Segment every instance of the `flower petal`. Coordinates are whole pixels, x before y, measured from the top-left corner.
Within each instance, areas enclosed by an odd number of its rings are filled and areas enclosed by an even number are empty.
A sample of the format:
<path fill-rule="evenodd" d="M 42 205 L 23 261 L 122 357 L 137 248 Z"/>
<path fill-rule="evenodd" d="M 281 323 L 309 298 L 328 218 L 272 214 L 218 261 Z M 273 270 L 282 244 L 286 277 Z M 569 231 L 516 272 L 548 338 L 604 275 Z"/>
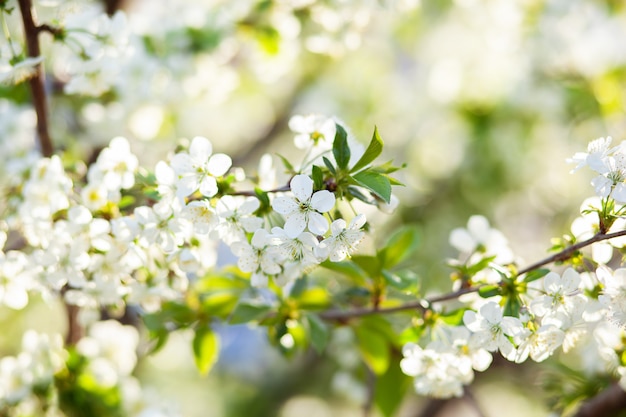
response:
<path fill-rule="evenodd" d="M 199 161 L 202 163 L 206 162 L 212 154 L 212 145 L 210 141 L 206 138 L 201 136 L 197 136 L 193 138 L 193 139 L 189 148 L 189 154 L 195 161 Z"/>
<path fill-rule="evenodd" d="M 334 207 L 335 203 L 335 195 L 327 190 L 323 190 L 314 193 L 311 198 L 311 207 L 318 211 L 322 213 L 330 211 Z"/>
<path fill-rule="evenodd" d="M 232 161 L 231 157 L 227 155 L 222 153 L 217 153 L 219 154 L 212 155 L 208 161 L 207 170 L 210 174 L 217 177 L 222 176 L 230 169 L 232 165 Z"/>
<path fill-rule="evenodd" d="M 290 183 L 290 187 L 292 192 L 297 199 L 301 202 L 308 201 L 311 197 L 313 190 L 313 180 L 309 176 L 300 174 L 293 177 Z"/>
<path fill-rule="evenodd" d="M 311 232 L 316 235 L 321 235 L 325 234 L 328 230 L 329 226 L 328 221 L 324 216 L 316 212 L 309 212 L 308 227 Z"/>
<path fill-rule="evenodd" d="M 273 209 L 280 214 L 284 215 L 288 215 L 293 212 L 298 210 L 299 204 L 292 197 L 281 196 L 274 199 L 271 204 Z"/>

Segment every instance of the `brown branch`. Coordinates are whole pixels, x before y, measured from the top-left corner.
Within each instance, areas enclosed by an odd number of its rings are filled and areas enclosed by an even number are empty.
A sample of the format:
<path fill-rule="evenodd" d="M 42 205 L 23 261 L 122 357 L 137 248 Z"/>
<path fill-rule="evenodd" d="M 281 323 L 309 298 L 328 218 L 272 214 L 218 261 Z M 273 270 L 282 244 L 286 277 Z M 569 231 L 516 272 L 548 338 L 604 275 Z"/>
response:
<path fill-rule="evenodd" d="M 430 304 L 451 300 L 455 299 L 462 295 L 478 291 L 479 287 L 470 287 L 439 296 L 412 301 L 398 306 L 383 308 L 364 308 L 349 310 L 334 310 L 323 312 L 319 314 L 320 318 L 330 321 L 337 321 L 341 322 L 349 319 L 354 318 L 377 314 L 386 314 L 411 310 L 417 310 L 424 311 L 430 308 Z"/>
<path fill-rule="evenodd" d="M 398 306 L 383 308 L 369 307 L 371 308 L 361 308 L 349 310 L 332 310 L 320 313 L 319 317 L 325 320 L 342 322 L 354 318 L 377 314 L 387 314 L 411 310 L 417 310 L 424 311 L 430 308 L 431 304 L 452 300 L 457 298 L 462 295 L 478 291 L 481 286 L 473 286 L 438 296 L 412 301 Z M 569 259 L 575 252 L 594 243 L 622 236 L 626 236 L 626 230 L 610 233 L 599 233 L 588 239 L 573 245 L 553 255 L 519 270 L 518 275 L 524 274 L 548 264 Z"/>
<path fill-rule="evenodd" d="M 585 417 L 608 416 L 617 415 L 618 411 L 626 410 L 626 393 L 618 384 L 614 384 L 586 402 L 580 407 L 574 417 Z"/>
<path fill-rule="evenodd" d="M 577 251 L 596 242 L 607 240 L 618 237 L 626 236 L 626 230 L 610 233 L 599 233 L 586 240 L 573 245 L 555 254 L 519 270 L 518 275 L 522 275 L 523 274 L 539 268 L 545 265 L 555 262 L 564 261 L 570 258 Z"/>
<path fill-rule="evenodd" d="M 44 85 L 44 74 L 42 68 L 42 64 L 38 63 L 34 68 L 36 73 L 29 80 L 33 103 L 37 117 L 37 131 L 39 144 L 42 155 L 46 157 L 52 156 L 53 152 L 53 147 L 51 138 L 49 134 L 48 125 L 47 103 Z M 38 35 L 43 28 L 35 24 L 35 14 L 31 0 L 18 0 L 23 23 L 28 55 L 30 57 L 36 57 L 41 56 Z"/>

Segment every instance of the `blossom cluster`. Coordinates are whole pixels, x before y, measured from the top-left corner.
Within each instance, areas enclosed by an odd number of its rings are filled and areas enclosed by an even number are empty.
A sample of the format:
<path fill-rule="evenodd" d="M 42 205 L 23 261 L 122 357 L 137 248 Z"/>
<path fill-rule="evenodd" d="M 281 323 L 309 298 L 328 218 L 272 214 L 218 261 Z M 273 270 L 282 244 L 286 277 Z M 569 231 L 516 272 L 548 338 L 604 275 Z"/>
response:
<path fill-rule="evenodd" d="M 241 271 L 251 273 L 252 286 L 266 287 L 270 280 L 283 287 L 327 259 L 334 262 L 343 260 L 355 250 L 364 236 L 365 215 L 360 213 L 347 222 L 342 218 L 331 219 L 331 209 L 337 216 L 337 199 L 334 193 L 325 189 L 316 190 L 310 174 L 310 161 L 303 161 L 303 169 L 289 180 L 289 186 L 263 193 L 268 204 L 261 212 L 261 197 L 234 189 L 250 183 L 233 165 L 229 155 L 214 152 L 210 140 L 199 136 L 192 139 L 188 149 L 177 153 L 168 161 L 158 162 L 148 190 L 138 183 L 139 165 L 127 139 L 117 136 L 100 153 L 82 180 L 65 171 L 61 157 L 41 158 L 23 175 L 28 178 L 20 187 L 20 197 L 8 225 L 22 233 L 29 247 L 3 252 L 0 261 L 0 300 L 7 306 L 22 308 L 28 303 L 28 292 L 62 293 L 66 302 L 94 311 L 101 306 L 122 308 L 124 303 L 139 304 L 147 311 L 155 311 L 163 300 L 179 299 L 187 289 L 189 277 L 200 277 L 215 266 L 220 242 L 230 248 Z M 309 126 L 309 148 L 319 150 L 321 135 L 315 123 Z M 298 121 L 313 119 L 333 124 L 333 130 L 324 135 L 334 135 L 334 120 L 317 116 L 295 116 L 292 125 L 301 126 Z M 298 147 L 306 146 L 303 129 L 299 127 L 295 141 Z M 149 194 L 148 204 L 137 204 L 141 193 Z"/>
<path fill-rule="evenodd" d="M 79 381 L 85 401 L 95 400 L 99 392 L 117 392 L 109 398 L 108 407 L 124 410 L 124 415 L 133 416 L 143 416 L 154 415 L 175 417 L 179 415 L 172 407 L 148 402 L 147 392 L 143 392 L 136 378 L 132 375 L 137 363 L 137 351 L 139 340 L 139 333 L 134 327 L 110 320 L 95 323 L 90 327 L 89 333 L 74 347 L 64 349 L 61 334 L 48 335 L 30 330 L 24 334 L 20 353 L 15 356 L 6 356 L 0 359 L 0 412 L 7 416 L 37 415 L 51 417 L 62 416 L 63 391 L 73 381 Z M 85 404 L 80 412 L 89 413 L 90 404 Z M 80 407 L 80 403 L 71 406 Z"/>
<path fill-rule="evenodd" d="M 591 261 L 597 268 L 590 270 L 574 256 L 571 266 L 559 272 L 533 268 L 515 276 L 517 260 L 502 233 L 491 227 L 483 216 L 471 216 L 466 229 L 458 228 L 451 231 L 450 244 L 460 251 L 460 259 L 449 262 L 456 271 L 453 277 L 460 286 L 477 286 L 478 294 L 470 293 L 461 298 L 469 305 L 464 308 L 461 327 L 442 326 L 424 347 L 412 342 L 405 345 L 401 367 L 404 373 L 414 378 L 414 387 L 419 394 L 444 398 L 463 395 L 463 385 L 472 382 L 475 371 L 483 371 L 491 364 L 492 354 L 498 353 L 509 361 L 520 363 L 530 359 L 538 363 L 546 360 L 560 348 L 564 353 L 579 352 L 588 372 L 605 372 L 616 376 L 621 386 L 626 390 L 626 365 L 621 357 L 626 323 L 626 269 L 612 270 L 607 264 L 613 260 L 614 248 L 623 249 L 625 239 L 618 234 L 614 239 L 595 242 L 591 240 Z M 576 170 L 587 165 L 599 175 L 591 181 L 599 196 L 586 200 L 581 207 L 581 216 L 573 222 L 568 242 L 580 242 L 605 233 L 623 231 L 624 174 L 626 170 L 624 144 L 611 147 L 611 138 L 601 138 L 590 142 L 586 153 L 577 153 L 569 161 L 578 163 Z M 591 345 L 596 356 L 590 353 Z"/>

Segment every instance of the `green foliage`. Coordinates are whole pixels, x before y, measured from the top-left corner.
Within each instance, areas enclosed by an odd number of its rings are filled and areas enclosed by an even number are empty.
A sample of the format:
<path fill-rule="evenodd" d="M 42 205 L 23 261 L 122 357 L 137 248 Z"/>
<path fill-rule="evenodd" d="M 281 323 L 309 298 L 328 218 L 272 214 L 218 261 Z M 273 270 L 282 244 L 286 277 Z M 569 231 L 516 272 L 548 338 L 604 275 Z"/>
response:
<path fill-rule="evenodd" d="M 377 378 L 374 393 L 374 401 L 376 405 L 385 417 L 390 417 L 394 416 L 411 385 L 411 378 L 402 372 L 399 363 L 401 357 L 397 352 L 393 352 L 390 365 L 388 366 L 387 371 Z"/>
<path fill-rule="evenodd" d="M 195 363 L 200 373 L 206 375 L 211 369 L 217 360 L 219 352 L 219 337 L 209 326 L 203 326 L 196 330 L 192 344 Z"/>
<path fill-rule="evenodd" d="M 125 415 L 122 409 L 121 394 L 117 385 L 109 386 L 103 386 L 87 368 L 88 360 L 74 349 L 69 349 L 69 355 L 64 368 L 54 376 L 54 384 L 58 391 L 59 408 L 69 417 L 121 417 Z"/>
<path fill-rule="evenodd" d="M 377 316 L 370 316 L 360 320 L 358 324 L 353 328 L 358 342 L 358 348 L 362 358 L 369 368 L 377 375 L 382 375 L 388 370 L 391 360 L 391 350 L 392 346 L 395 342 L 395 335 L 390 324 L 385 318 Z"/>
<path fill-rule="evenodd" d="M 340 125 L 336 123 L 336 132 L 333 144 L 332 151 L 339 170 L 343 171 L 347 170 L 350 159 L 351 152 L 347 140 L 347 134 L 344 128 Z"/>
<path fill-rule="evenodd" d="M 383 142 L 379 135 L 377 128 L 375 128 L 374 133 L 372 139 L 369 144 L 367 149 L 361 157 L 351 169 L 350 172 L 357 172 L 365 167 L 371 163 L 382 153 L 383 147 Z"/>
<path fill-rule="evenodd" d="M 308 314 L 305 316 L 308 326 L 308 330 L 311 344 L 318 353 L 322 353 L 326 347 L 330 338 L 330 330 L 327 324 L 323 321 L 317 315 L 313 314 Z"/>
<path fill-rule="evenodd" d="M 394 232 L 384 245 L 382 249 L 379 250 L 377 255 L 381 262 L 384 268 L 389 269 L 395 267 L 414 253 L 417 249 L 420 240 L 418 230 L 412 226 L 405 226 Z"/>

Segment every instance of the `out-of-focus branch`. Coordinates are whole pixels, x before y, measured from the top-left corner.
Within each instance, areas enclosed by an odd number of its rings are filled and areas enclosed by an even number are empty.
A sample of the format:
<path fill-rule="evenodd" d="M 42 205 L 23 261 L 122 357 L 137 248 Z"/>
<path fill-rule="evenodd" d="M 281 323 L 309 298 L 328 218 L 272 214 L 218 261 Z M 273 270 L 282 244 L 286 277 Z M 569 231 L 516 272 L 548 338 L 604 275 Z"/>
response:
<path fill-rule="evenodd" d="M 44 74 L 42 68 L 42 64 L 38 63 L 34 68 L 35 72 L 29 81 L 33 101 L 33 105 L 37 116 L 37 132 L 40 149 L 43 156 L 48 157 L 52 156 L 53 152 L 53 146 L 48 127 L 48 118 L 47 103 L 44 82 Z M 35 21 L 35 14 L 31 0 L 18 0 L 23 23 L 28 55 L 30 57 L 40 57 L 40 49 L 38 35 L 42 30 L 46 30 L 47 26 L 38 27 Z"/>
<path fill-rule="evenodd" d="M 573 417 L 586 417 L 609 416 L 617 415 L 618 411 L 626 410 L 626 393 L 618 384 L 614 384 L 609 387 L 584 403 Z"/>

